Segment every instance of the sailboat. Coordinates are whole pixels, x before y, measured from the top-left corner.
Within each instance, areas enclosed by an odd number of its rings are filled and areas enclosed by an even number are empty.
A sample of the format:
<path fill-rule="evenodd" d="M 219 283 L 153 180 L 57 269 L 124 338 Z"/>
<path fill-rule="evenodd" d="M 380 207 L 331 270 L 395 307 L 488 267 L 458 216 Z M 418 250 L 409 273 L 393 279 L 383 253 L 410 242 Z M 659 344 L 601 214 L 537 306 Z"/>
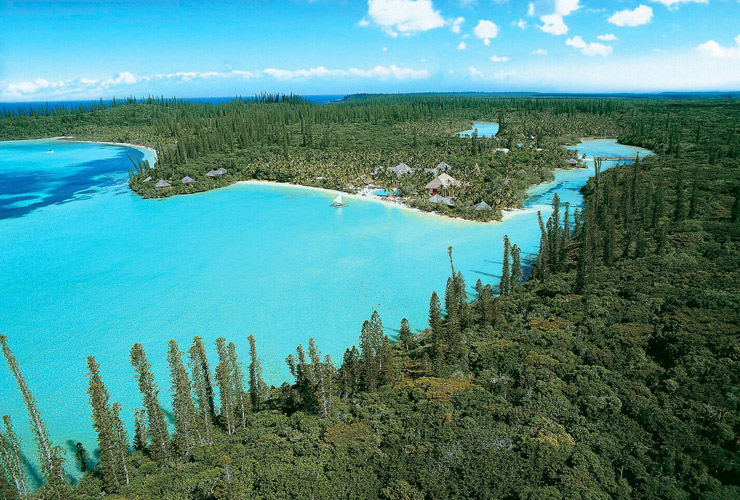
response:
<path fill-rule="evenodd" d="M 341 194 L 340 193 L 333 201 L 335 202 L 330 206 L 336 208 L 347 206 L 343 203 L 343 199 Z"/>

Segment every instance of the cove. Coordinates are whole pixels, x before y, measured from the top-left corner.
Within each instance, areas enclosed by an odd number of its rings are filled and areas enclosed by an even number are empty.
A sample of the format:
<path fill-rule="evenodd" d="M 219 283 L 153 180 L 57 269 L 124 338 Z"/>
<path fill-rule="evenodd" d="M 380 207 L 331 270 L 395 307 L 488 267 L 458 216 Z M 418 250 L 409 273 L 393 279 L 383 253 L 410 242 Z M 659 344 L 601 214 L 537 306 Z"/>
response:
<path fill-rule="evenodd" d="M 220 335 L 237 344 L 242 362 L 247 362 L 247 336 L 254 333 L 267 382 L 277 384 L 290 379 L 283 359 L 313 336 L 321 350 L 339 364 L 344 349 L 358 342 L 361 324 L 376 308 L 392 338 L 404 316 L 415 331 L 426 327 L 430 292 L 443 293 L 449 270 L 447 247 L 453 245 L 455 265 L 463 273 L 470 291 L 476 280 L 496 284 L 500 275 L 504 233 L 527 254 L 536 252 L 540 236 L 536 221 L 538 209 L 547 218 L 554 193 L 575 207 L 583 203 L 579 190 L 594 168 L 556 171 L 554 181 L 531 188 L 525 209 L 510 213 L 502 223 L 481 223 L 445 218 L 349 196 L 344 209 L 329 208 L 335 193 L 284 185 L 240 184 L 200 194 L 147 201 L 130 192 L 127 185 L 128 153 L 153 161 L 143 152 L 119 146 L 44 140 L 0 143 L 0 208 L 0 300 L 0 332 L 7 335 L 55 444 L 67 449 L 68 470 L 72 470 L 74 445 L 80 440 L 90 452 L 96 448 L 87 400 L 85 356 L 95 355 L 113 400 L 122 404 L 124 421 L 132 426 L 134 408 L 142 406 L 128 355 L 134 342 L 142 343 L 152 364 L 164 407 L 170 408 L 168 369 L 166 362 L 167 342 L 173 337 L 185 351 L 196 334 L 204 338 L 213 368 L 216 358 L 213 343 Z M 11 415 L 30 464 L 34 464 L 34 446 L 25 409 L 8 368 L 0 368 L 0 413 Z M 619 145 L 612 141 L 591 141 L 576 148 L 588 155 L 631 156 L 648 151 Z M 617 163 L 605 162 L 604 169 Z"/>
<path fill-rule="evenodd" d="M 470 129 L 459 133 L 459 136 L 464 137 L 471 137 L 474 131 L 477 130 L 478 132 L 478 137 L 487 137 L 491 138 L 495 137 L 498 132 L 499 128 L 499 123 L 483 122 L 479 122 L 475 121 Z"/>

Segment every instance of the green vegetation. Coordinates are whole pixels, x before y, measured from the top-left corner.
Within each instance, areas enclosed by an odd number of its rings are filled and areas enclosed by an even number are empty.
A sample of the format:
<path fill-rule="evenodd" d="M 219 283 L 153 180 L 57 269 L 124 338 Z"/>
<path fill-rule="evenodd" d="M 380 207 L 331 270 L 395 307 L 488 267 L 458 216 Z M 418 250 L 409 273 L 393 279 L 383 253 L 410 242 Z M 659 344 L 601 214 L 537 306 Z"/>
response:
<path fill-rule="evenodd" d="M 168 357 L 176 423 L 172 437 L 162 427 L 156 387 L 141 345 L 133 346 L 131 357 L 143 396 L 144 420 L 138 417 L 133 447 L 120 446 L 127 442 L 95 361 L 89 360 L 91 404 L 102 456 L 75 487 L 55 481 L 56 459 L 49 462 L 44 497 L 89 499 L 106 492 L 121 498 L 206 499 L 228 498 L 541 499 L 740 499 L 740 306 L 739 137 L 732 132 L 739 103 L 720 101 L 655 103 L 640 112 L 638 104 L 617 102 L 629 114 L 657 112 L 656 125 L 631 138 L 664 153 L 628 165 L 597 172 L 584 189 L 586 206 L 572 213 L 556 199 L 551 218 L 540 221 L 541 243 L 536 262 L 525 281 L 519 248 L 507 238 L 500 282 L 467 286 L 449 248 L 450 274 L 444 296 L 431 295 L 428 327 L 412 335 L 407 321 L 401 324 L 398 341 L 392 345 L 376 312 L 362 325 L 358 346 L 347 349 L 338 368 L 312 341 L 286 360 L 295 381 L 267 389 L 262 381 L 254 338 L 249 338 L 250 358 L 247 389 L 235 345 L 217 340 L 218 364 L 212 371 L 201 339 L 195 337 L 187 370 L 177 344 L 171 341 Z M 0 443 L 6 480 L 0 492 L 25 498 L 17 457 L 17 442 L 8 419 Z M 5 337 L 0 337 L 5 355 L 33 418 L 38 413 Z M 553 109 L 522 114 L 519 130 L 559 120 Z M 674 123 L 692 122 L 699 134 L 675 133 Z M 106 449 L 119 451 L 103 459 Z"/>

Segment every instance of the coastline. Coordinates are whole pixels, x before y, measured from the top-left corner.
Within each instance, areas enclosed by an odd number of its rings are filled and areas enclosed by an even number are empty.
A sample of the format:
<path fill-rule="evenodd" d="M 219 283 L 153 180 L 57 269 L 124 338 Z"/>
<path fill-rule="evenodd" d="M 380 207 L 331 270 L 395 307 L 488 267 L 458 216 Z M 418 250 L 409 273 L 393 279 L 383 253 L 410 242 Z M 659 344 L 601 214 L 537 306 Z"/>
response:
<path fill-rule="evenodd" d="M 145 153 L 145 159 L 151 158 L 155 161 L 149 165 L 153 167 L 157 160 L 157 154 L 156 150 L 150 147 L 142 145 L 130 143 L 125 143 L 101 141 L 87 140 L 80 139 L 70 136 L 59 136 L 47 138 L 49 139 L 62 140 L 72 142 L 100 144 L 128 147 Z"/>
<path fill-rule="evenodd" d="M 342 196 L 361 201 L 368 201 L 413 212 L 427 216 L 432 216 L 444 218 L 453 221 L 459 221 L 467 223 L 482 224 L 500 223 L 521 213 L 526 213 L 528 209 L 520 208 L 506 210 L 502 210 L 502 218 L 499 220 L 479 221 L 452 216 L 433 211 L 426 211 L 407 205 L 402 202 L 392 202 L 380 196 L 373 193 L 373 190 L 365 188 L 358 193 L 349 193 L 342 191 L 332 189 L 281 182 L 260 180 L 248 180 L 244 181 L 236 181 L 231 185 L 247 185 L 251 184 L 256 185 L 279 186 L 307 190 L 311 190 L 333 195 L 341 194 Z"/>

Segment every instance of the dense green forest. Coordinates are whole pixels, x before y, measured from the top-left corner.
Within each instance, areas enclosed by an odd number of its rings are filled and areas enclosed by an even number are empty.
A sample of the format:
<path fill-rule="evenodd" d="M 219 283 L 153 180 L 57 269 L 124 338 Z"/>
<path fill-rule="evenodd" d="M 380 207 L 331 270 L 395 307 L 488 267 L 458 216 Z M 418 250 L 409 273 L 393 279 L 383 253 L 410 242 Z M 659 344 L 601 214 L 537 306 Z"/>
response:
<path fill-rule="evenodd" d="M 575 212 L 555 199 L 552 217 L 540 221 L 541 246 L 533 268 L 526 267 L 515 241 L 489 242 L 506 248 L 500 279 L 493 283 L 468 283 L 454 265 L 454 249 L 449 248 L 450 274 L 445 292 L 430 295 L 429 326 L 414 334 L 403 320 L 397 338 L 389 338 L 376 312 L 361 326 L 358 347 L 351 347 L 336 364 L 311 339 L 285 360 L 295 380 L 269 388 L 262 380 L 255 338 L 217 340 L 215 368 L 198 336 L 184 353 L 174 341 L 169 344 L 170 381 L 154 380 L 145 352 L 138 343 L 131 348 L 131 363 L 143 397 L 132 437 L 127 435 L 114 396 L 105 387 L 106 368 L 88 357 L 89 398 L 99 451 L 78 449 L 77 457 L 63 457 L 52 442 L 12 351 L 12 337 L 0 336 L 0 345 L 28 408 L 46 484 L 33 494 L 47 498 L 96 498 L 231 499 L 334 498 L 435 499 L 439 498 L 560 499 L 740 499 L 740 134 L 736 130 L 740 101 L 661 101 L 513 100 L 503 108 L 495 99 L 481 113 L 505 123 L 502 140 L 533 136 L 553 145 L 570 136 L 619 134 L 621 141 L 650 147 L 660 154 L 595 174 L 584 188 L 586 207 Z M 409 110 L 400 128 L 431 122 L 416 132 L 417 141 L 435 141 L 422 130 L 459 128 L 458 123 L 434 122 L 450 108 L 469 118 L 476 106 L 462 99 L 425 96 L 368 96 L 343 103 L 345 113 L 372 117 L 375 109 Z M 32 499 L 13 427 L 23 424 L 6 418 L 0 439 L 1 495 Z M 174 427 L 168 427 L 158 399 L 159 388 L 172 392 Z M 307 105 L 296 103 L 241 103 L 234 106 L 287 106 L 285 113 Z M 72 486 L 64 473 L 76 466 L 85 474 Z M 167 106 L 163 102 L 130 107 L 139 111 Z M 248 348 L 248 363 L 240 362 L 237 347 Z"/>
<path fill-rule="evenodd" d="M 552 169 L 570 166 L 564 161 L 573 155 L 559 146 L 576 142 L 582 137 L 623 137 L 631 143 L 673 153 L 681 134 L 696 136 L 696 144 L 718 156 L 738 154 L 732 130 L 722 137 L 705 115 L 708 106 L 724 106 L 710 114 L 722 124 L 739 109 L 735 100 L 685 101 L 594 98 L 569 99 L 452 95 L 406 95 L 356 96 L 328 105 L 313 104 L 297 96 L 265 94 L 248 99 L 238 99 L 218 105 L 161 98 L 115 100 L 109 105 L 81 106 L 77 108 L 50 108 L 34 111 L 0 112 L 0 139 L 64 136 L 90 140 L 136 143 L 156 148 L 158 161 L 152 170 L 145 165 L 131 165 L 130 188 L 145 197 L 159 197 L 214 189 L 239 180 L 259 179 L 335 189 L 353 193 L 372 185 L 398 194 L 398 200 L 418 208 L 461 217 L 486 220 L 500 217 L 502 209 L 520 206 L 528 186 L 552 179 Z M 446 187 L 441 194 L 454 199 L 454 207 L 426 201 L 431 193 L 424 188 L 440 172 L 428 172 L 442 161 L 451 166 L 449 172 L 461 185 Z M 458 137 L 458 132 L 470 128 L 471 120 L 499 122 L 499 139 Z M 401 176 L 385 168 L 406 163 L 415 172 Z M 471 207 L 484 200 L 493 210 L 477 211 Z M 221 168 L 227 169 L 223 175 L 206 175 Z M 702 117 L 698 131 L 692 122 Z M 156 187 L 159 180 L 166 181 L 169 186 Z"/>

